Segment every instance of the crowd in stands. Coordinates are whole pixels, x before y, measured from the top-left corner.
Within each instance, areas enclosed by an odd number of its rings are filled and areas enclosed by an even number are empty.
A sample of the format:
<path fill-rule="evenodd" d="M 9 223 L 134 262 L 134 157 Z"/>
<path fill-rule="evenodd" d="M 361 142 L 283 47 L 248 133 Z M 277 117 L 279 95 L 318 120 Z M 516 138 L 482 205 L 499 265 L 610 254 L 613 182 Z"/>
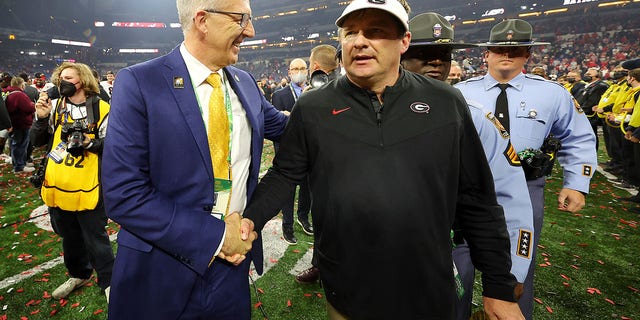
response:
<path fill-rule="evenodd" d="M 580 17 L 572 16 L 565 16 L 555 19 L 553 23 L 549 23 L 552 19 L 548 17 L 541 19 L 531 19 L 535 34 L 540 35 L 538 40 L 551 42 L 551 45 L 532 48 L 532 53 L 525 70 L 529 72 L 535 67 L 541 67 L 550 79 L 555 80 L 571 71 L 582 74 L 589 68 L 598 68 L 605 80 L 611 78 L 613 69 L 623 61 L 640 56 L 637 44 L 640 40 L 640 20 L 634 19 L 635 13 L 622 11 L 601 16 L 591 11 Z M 288 64 L 295 57 L 288 53 L 280 54 L 277 58 L 267 54 L 261 59 L 242 59 L 236 65 L 249 72 L 258 80 L 265 80 L 274 91 L 287 80 Z M 15 75 L 22 73 L 33 75 L 41 72 L 48 76 L 62 62 L 55 58 L 39 55 L 14 54 L 5 56 L 0 62 L 0 71 Z M 122 66 L 136 63 L 115 52 L 95 54 L 90 50 L 77 50 L 78 60 L 95 67 L 104 80 L 108 70 L 118 70 L 112 66 L 121 57 Z M 467 78 L 486 73 L 482 47 L 457 51 L 454 58 L 465 70 Z M 470 27 L 457 25 L 456 36 L 466 42 L 477 43 L 486 41 L 482 35 L 487 35 L 490 24 Z M 105 57 L 106 61 L 101 61 L 101 57 Z"/>

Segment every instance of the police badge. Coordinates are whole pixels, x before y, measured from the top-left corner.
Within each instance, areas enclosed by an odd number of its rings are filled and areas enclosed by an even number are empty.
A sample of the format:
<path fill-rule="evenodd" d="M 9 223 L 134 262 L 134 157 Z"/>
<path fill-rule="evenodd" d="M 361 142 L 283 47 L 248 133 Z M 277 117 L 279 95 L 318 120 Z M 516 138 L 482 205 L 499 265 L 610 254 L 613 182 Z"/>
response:
<path fill-rule="evenodd" d="M 439 38 L 442 34 L 442 26 L 438 23 L 436 23 L 433 27 L 433 37 L 435 38 Z"/>

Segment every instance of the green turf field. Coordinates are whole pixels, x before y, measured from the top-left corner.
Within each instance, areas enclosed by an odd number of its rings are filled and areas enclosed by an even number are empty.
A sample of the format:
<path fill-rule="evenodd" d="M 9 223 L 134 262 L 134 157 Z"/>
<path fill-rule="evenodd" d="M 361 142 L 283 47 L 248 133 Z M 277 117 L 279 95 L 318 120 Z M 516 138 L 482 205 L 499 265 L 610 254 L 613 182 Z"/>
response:
<path fill-rule="evenodd" d="M 535 319 L 640 319 L 640 261 L 636 250 L 640 249 L 639 215 L 628 211 L 633 204 L 616 199 L 630 195 L 627 191 L 615 188 L 600 172 L 595 175 L 586 207 L 578 214 L 570 214 L 556 210 L 556 197 L 561 181 L 556 167 L 555 173 L 548 181 L 546 196 L 546 216 L 537 260 Z M 14 176 L 10 165 L 0 161 L 0 281 L 0 319 L 106 319 L 107 307 L 106 300 L 95 283 L 71 294 L 69 298 L 57 301 L 50 298 L 50 293 L 66 279 L 64 266 L 59 263 L 62 252 L 59 237 L 52 232 L 41 229 L 29 220 L 32 210 L 42 205 L 35 190 L 27 183 L 25 175 Z M 297 246 L 282 246 L 284 251 L 276 257 L 264 257 L 275 265 L 252 286 L 253 319 L 326 319 L 324 293 L 319 285 L 300 285 L 295 282 L 291 271 L 312 245 L 312 237 L 305 235 L 296 224 Z M 267 168 L 273 155 L 271 143 L 266 143 L 263 170 Z M 118 226 L 111 222 L 108 232 L 116 234 Z M 25 273 L 28 277 L 22 280 L 14 280 Z M 278 238 L 270 241 L 284 241 Z"/>

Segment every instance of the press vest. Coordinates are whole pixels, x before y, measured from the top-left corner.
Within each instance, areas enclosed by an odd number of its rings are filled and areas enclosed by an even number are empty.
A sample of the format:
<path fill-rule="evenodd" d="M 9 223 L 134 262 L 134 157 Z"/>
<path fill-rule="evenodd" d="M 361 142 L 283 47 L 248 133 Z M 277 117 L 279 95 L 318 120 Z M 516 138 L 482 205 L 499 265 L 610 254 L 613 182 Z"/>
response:
<path fill-rule="evenodd" d="M 68 211 L 78 211 L 91 210 L 97 207 L 100 197 L 99 166 L 100 155 L 84 150 L 80 156 L 74 157 L 65 151 L 60 151 L 62 124 L 55 125 L 52 147 L 49 155 L 57 151 L 64 156 L 60 162 L 54 161 L 51 156 L 47 159 L 47 163 L 44 180 L 41 189 L 41 196 L 45 204 L 50 207 L 56 207 Z M 99 107 L 99 117 L 97 117 L 95 125 L 90 125 L 93 129 L 87 135 L 94 140 L 97 132 L 109 111 L 110 107 L 108 103 L 98 99 Z M 54 114 L 55 119 L 59 118 L 58 109 Z M 72 119 L 68 119 L 67 123 L 73 123 Z M 86 109 L 94 107 L 88 105 Z"/>

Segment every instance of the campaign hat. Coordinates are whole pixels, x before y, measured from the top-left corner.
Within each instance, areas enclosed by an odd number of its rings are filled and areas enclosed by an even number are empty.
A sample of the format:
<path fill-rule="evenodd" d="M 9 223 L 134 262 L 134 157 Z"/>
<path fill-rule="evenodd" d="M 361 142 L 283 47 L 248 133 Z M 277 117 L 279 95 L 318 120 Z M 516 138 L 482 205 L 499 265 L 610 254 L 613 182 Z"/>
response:
<path fill-rule="evenodd" d="M 532 46 L 549 45 L 549 42 L 537 42 L 532 39 L 533 28 L 528 22 L 520 19 L 508 19 L 497 24 L 491 29 L 490 33 L 489 42 L 477 44 L 480 46 L 488 47 L 497 46 Z"/>
<path fill-rule="evenodd" d="M 412 35 L 410 47 L 427 46 L 447 46 L 454 50 L 476 47 L 477 45 L 469 43 L 459 42 L 454 42 L 454 29 L 450 22 L 441 15 L 433 12 L 426 12 L 418 15 L 409 20 L 409 29 Z"/>
<path fill-rule="evenodd" d="M 404 31 L 408 31 L 409 27 L 408 22 L 409 20 L 407 11 L 402 4 L 396 0 L 354 0 L 346 7 L 339 18 L 335 22 L 336 26 L 341 28 L 347 16 L 352 13 L 360 10 L 369 9 L 376 9 L 384 11 L 390 14 L 398 20 L 404 27 Z"/>
<path fill-rule="evenodd" d="M 623 68 L 627 70 L 631 70 L 635 69 L 640 68 L 640 58 L 635 58 L 637 59 L 632 59 L 624 61 L 621 65 L 622 67 Z"/>

